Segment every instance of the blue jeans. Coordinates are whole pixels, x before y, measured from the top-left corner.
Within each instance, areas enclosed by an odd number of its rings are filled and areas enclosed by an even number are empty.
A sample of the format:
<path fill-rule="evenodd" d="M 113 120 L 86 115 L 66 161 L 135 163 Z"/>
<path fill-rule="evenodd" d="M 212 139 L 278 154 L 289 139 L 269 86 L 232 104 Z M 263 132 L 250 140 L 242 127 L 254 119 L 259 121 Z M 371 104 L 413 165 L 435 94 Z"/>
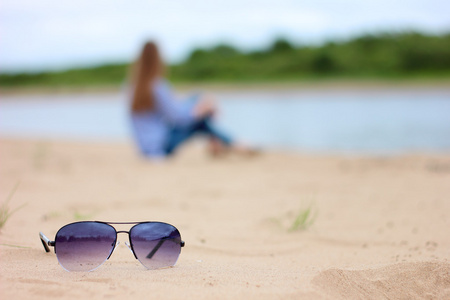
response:
<path fill-rule="evenodd" d="M 203 118 L 186 127 L 174 127 L 170 132 L 168 140 L 165 149 L 166 154 L 169 155 L 173 154 L 177 147 L 179 147 L 182 143 L 186 141 L 190 138 L 198 134 L 202 134 L 207 136 L 211 138 L 215 138 L 222 142 L 225 145 L 231 145 L 232 141 L 229 137 L 217 130 L 211 123 L 210 118 Z"/>

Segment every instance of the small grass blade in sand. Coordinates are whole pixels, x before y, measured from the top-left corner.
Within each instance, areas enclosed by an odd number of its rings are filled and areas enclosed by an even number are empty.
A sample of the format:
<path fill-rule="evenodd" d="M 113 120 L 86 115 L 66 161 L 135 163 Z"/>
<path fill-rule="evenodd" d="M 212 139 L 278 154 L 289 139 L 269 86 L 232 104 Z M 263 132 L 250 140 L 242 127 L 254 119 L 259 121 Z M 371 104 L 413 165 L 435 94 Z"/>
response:
<path fill-rule="evenodd" d="M 75 210 L 73 214 L 73 218 L 77 221 L 87 220 L 92 219 L 92 218 L 94 214 L 93 212 L 91 213 L 81 213 L 80 211 L 76 210 Z"/>
<path fill-rule="evenodd" d="M 302 230 L 306 230 L 308 228 L 313 224 L 315 220 L 316 214 L 313 214 L 313 209 L 312 205 L 311 205 L 306 208 L 304 208 L 300 209 L 290 228 L 289 229 L 290 232 Z"/>
<path fill-rule="evenodd" d="M 19 185 L 19 183 L 17 183 L 12 190 L 6 200 L 6 201 L 1 204 L 0 209 L 0 230 L 1 230 L 9 218 L 16 212 L 20 209 L 22 208 L 27 204 L 24 204 L 15 209 L 11 211 L 9 207 L 9 201 L 11 200 Z"/>

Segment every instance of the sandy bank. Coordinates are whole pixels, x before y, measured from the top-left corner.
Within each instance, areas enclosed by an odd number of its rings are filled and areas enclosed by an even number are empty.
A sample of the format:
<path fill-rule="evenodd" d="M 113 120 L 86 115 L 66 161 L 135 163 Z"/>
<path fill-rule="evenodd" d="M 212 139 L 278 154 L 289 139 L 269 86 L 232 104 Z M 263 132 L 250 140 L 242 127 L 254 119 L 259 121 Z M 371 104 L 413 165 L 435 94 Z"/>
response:
<path fill-rule="evenodd" d="M 392 157 L 350 157 L 271 153 L 247 160 L 235 157 L 216 160 L 207 157 L 197 145 L 190 145 L 173 161 L 155 164 L 138 158 L 129 144 L 77 143 L 45 141 L 0 140 L 0 202 L 4 200 L 18 181 L 20 186 L 8 206 L 12 208 L 27 204 L 9 219 L 0 234 L 0 298 L 29 299 L 102 299 L 106 298 L 167 299 L 297 299 L 426 298 L 445 299 L 450 297 L 450 240 L 448 232 L 450 225 L 450 155 L 408 155 Z M 61 226 L 80 219 L 111 221 L 132 221 L 155 220 L 168 222 L 178 227 L 186 243 L 176 267 L 153 271 L 145 270 L 123 244 L 127 237 L 123 235 L 111 259 L 98 269 L 89 273 L 68 273 L 59 266 L 54 253 L 45 253 L 37 235 L 40 230 L 52 238 Z M 310 207 L 314 218 L 310 227 L 305 230 L 290 230 L 300 212 Z"/>

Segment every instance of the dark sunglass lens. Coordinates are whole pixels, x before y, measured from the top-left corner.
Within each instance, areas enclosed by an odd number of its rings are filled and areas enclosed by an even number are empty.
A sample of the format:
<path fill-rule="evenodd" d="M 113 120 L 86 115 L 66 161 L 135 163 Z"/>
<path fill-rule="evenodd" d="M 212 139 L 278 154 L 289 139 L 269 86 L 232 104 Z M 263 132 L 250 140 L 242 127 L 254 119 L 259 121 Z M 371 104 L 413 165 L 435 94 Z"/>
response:
<path fill-rule="evenodd" d="M 181 237 L 179 231 L 173 226 L 169 224 L 157 222 L 149 222 L 147 223 L 141 223 L 133 227 L 130 231 L 130 241 L 134 252 L 139 261 L 148 269 L 154 269 L 172 266 L 175 265 L 181 250 Z"/>
<path fill-rule="evenodd" d="M 117 233 L 114 228 L 107 224 L 96 222 L 79 222 L 66 225 L 57 232 L 55 240 L 55 251 L 59 262 L 67 271 L 90 271 L 96 268 L 106 261 L 115 247 Z"/>

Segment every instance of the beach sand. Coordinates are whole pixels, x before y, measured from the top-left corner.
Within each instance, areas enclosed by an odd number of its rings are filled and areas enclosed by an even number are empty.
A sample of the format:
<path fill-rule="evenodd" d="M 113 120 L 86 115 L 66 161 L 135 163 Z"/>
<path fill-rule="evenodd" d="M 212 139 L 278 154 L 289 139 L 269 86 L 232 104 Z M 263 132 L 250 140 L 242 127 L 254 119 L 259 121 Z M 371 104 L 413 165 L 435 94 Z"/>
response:
<path fill-rule="evenodd" d="M 4 202 L 15 185 L 20 183 L 8 206 L 12 209 L 25 205 L 9 218 L 0 233 L 0 299 L 298 299 L 450 299 L 450 154 L 412 154 L 396 156 L 353 156 L 271 152 L 249 159 L 234 156 L 221 159 L 207 157 L 198 143 L 187 145 L 175 159 L 166 162 L 154 163 L 139 158 L 131 143 L 97 143 L 1 139 L 0 144 L 0 202 Z M 163 221 L 173 224 L 179 229 L 186 244 L 175 267 L 150 271 L 145 269 L 125 246 L 126 234 L 119 234 L 120 244 L 106 263 L 94 271 L 87 273 L 68 272 L 59 267 L 55 254 L 45 252 L 37 235 L 41 230 L 52 240 L 57 230 L 64 225 L 78 220 L 125 221 Z M 307 228 L 292 230 L 296 217 L 309 210 L 310 217 Z M 116 227 L 127 231 L 127 226 Z"/>

